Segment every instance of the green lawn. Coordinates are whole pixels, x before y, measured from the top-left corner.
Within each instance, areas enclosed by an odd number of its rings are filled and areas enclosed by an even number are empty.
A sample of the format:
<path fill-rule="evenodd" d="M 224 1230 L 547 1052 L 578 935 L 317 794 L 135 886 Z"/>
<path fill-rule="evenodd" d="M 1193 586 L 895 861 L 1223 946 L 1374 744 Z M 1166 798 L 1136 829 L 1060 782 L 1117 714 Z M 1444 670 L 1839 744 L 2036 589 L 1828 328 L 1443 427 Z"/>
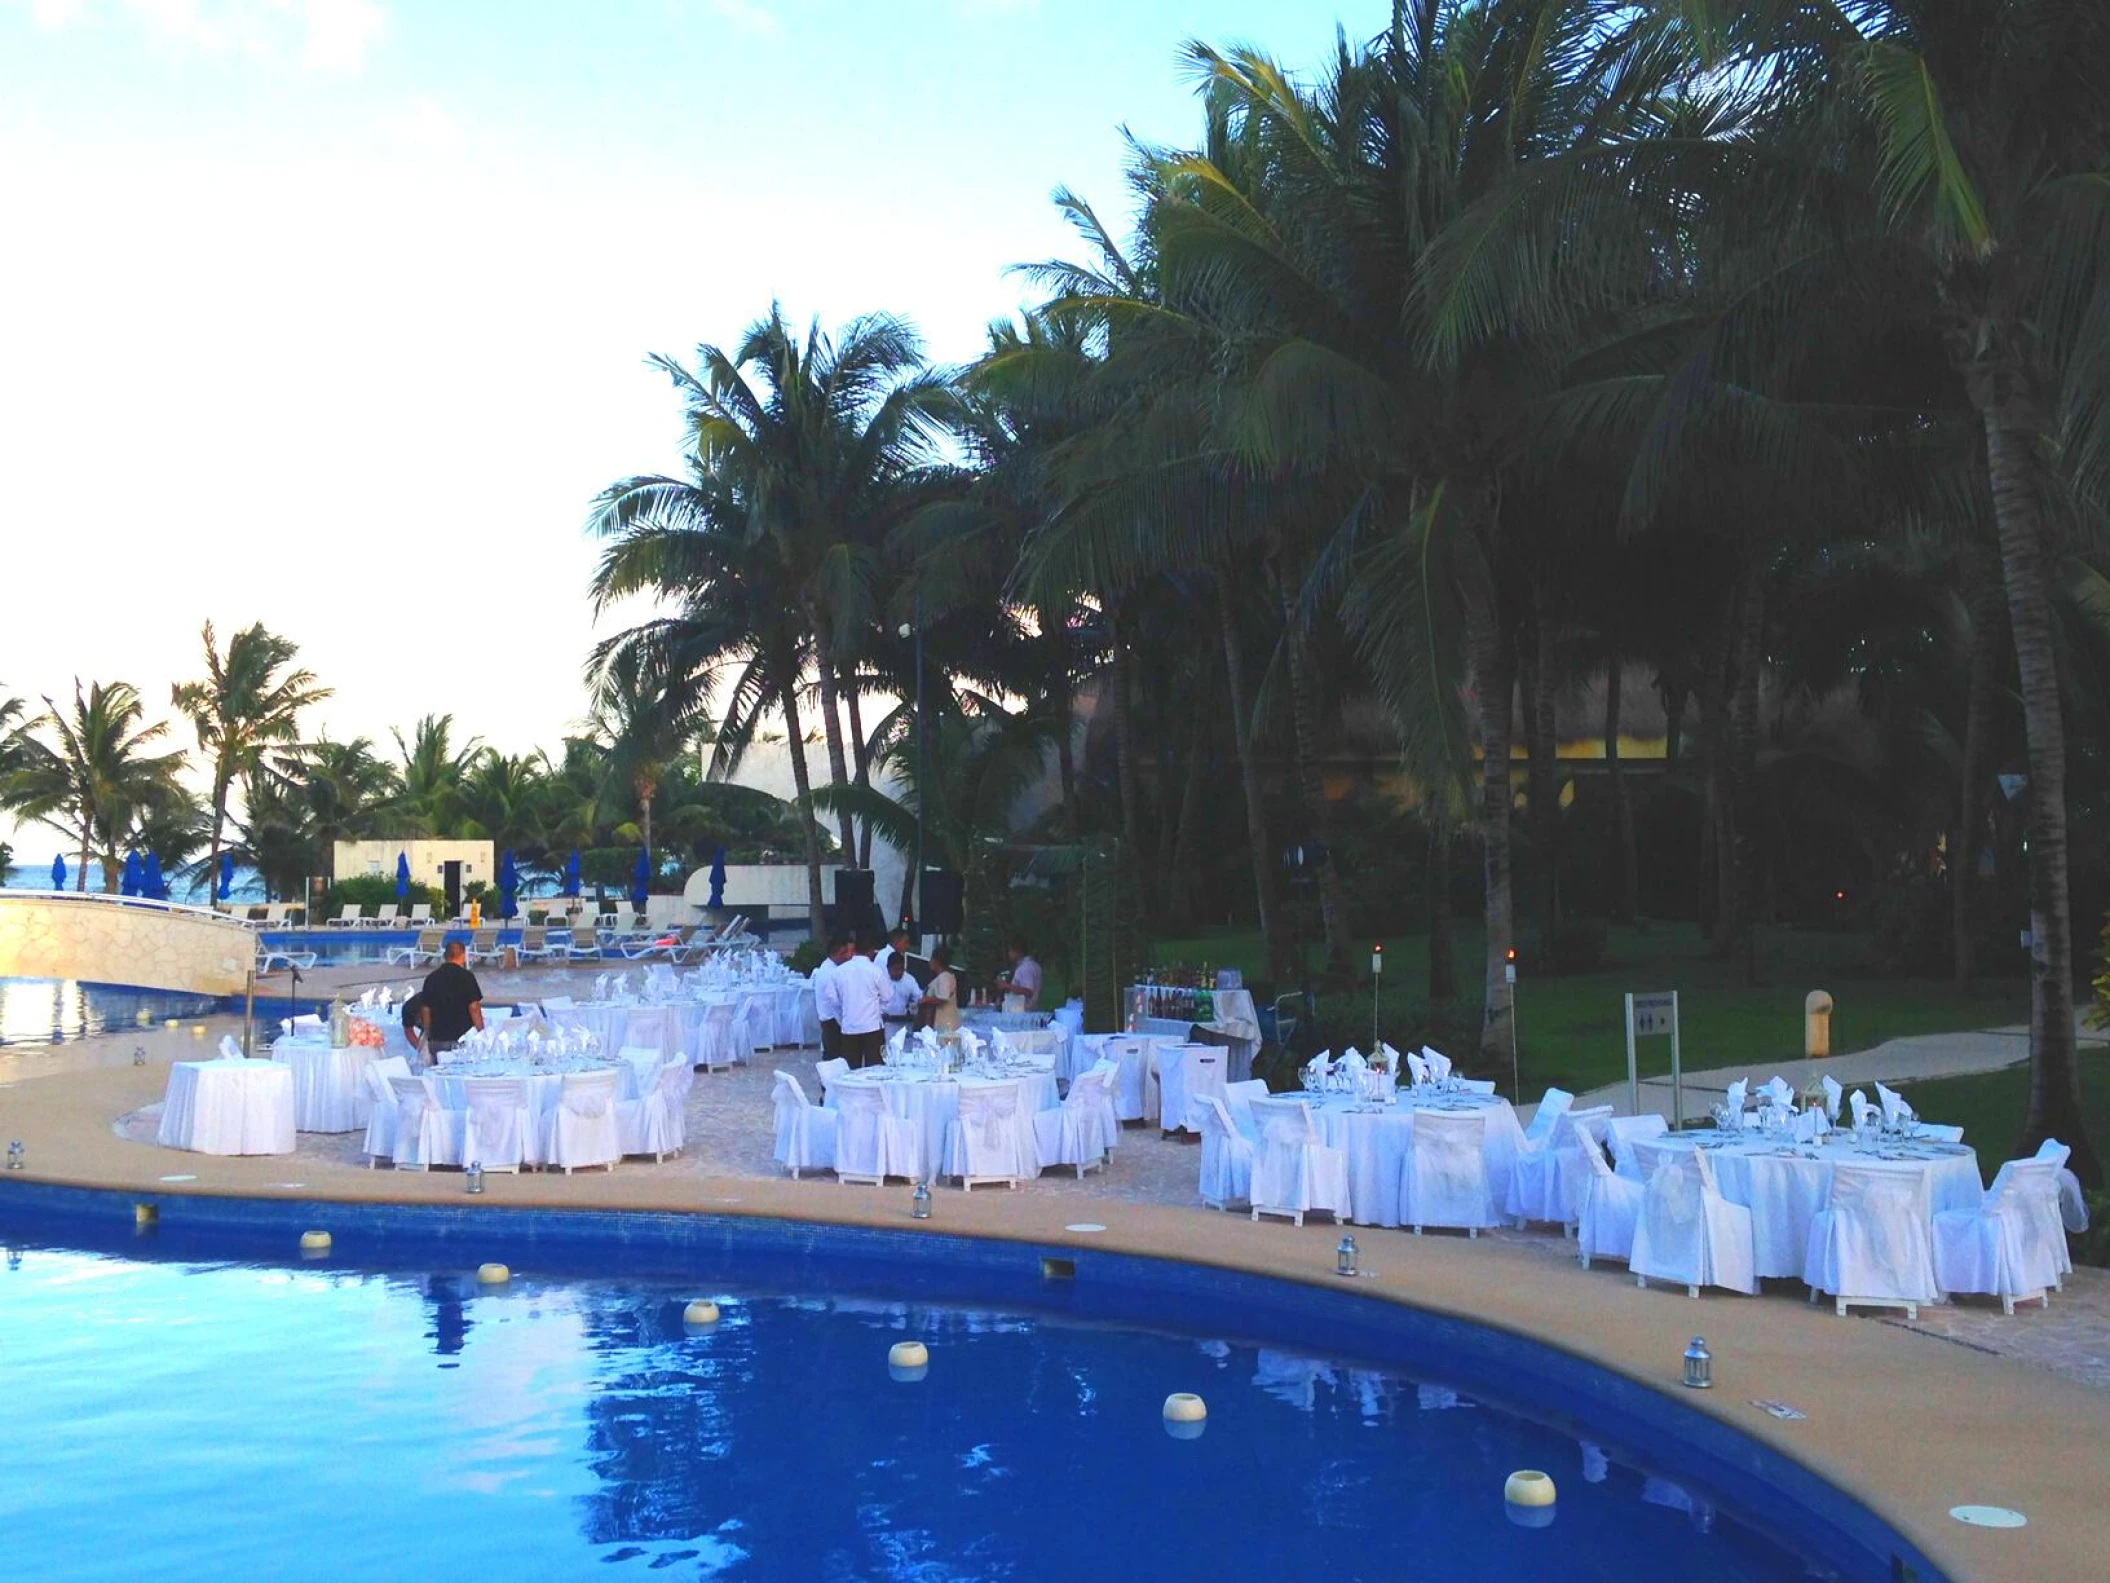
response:
<path fill-rule="evenodd" d="M 1967 992 L 1944 980 L 1878 978 L 1861 970 L 1863 942 L 1859 935 L 1779 930 L 1761 932 L 1758 987 L 1744 987 L 1740 963 L 1717 960 L 1691 924 L 1646 923 L 1612 929 L 1603 965 L 1588 973 L 1562 977 L 1539 976 L 1523 963 L 1517 1001 L 1522 1088 L 1531 1095 L 1551 1082 L 1578 1092 L 1625 1077 L 1622 996 L 1626 991 L 1679 991 L 1682 1060 L 1687 1069 L 1793 1062 L 1802 1056 L 1803 998 L 1813 988 L 1834 996 L 1833 1051 L 1846 1054 L 1901 1035 L 2019 1024 L 2028 1018 L 2027 986 L 2020 978 L 1988 980 Z M 1459 927 L 1455 947 L 1464 1001 L 1437 1016 L 1426 1003 L 1426 938 L 1386 940 L 1384 986 L 1377 1008 L 1379 1031 L 1397 1045 L 1432 1028 L 1445 1035 L 1428 1040 L 1456 1054 L 1480 1023 L 1481 933 L 1477 928 Z M 1157 943 L 1157 960 L 1239 966 L 1250 982 L 1264 975 L 1258 938 L 1252 931 L 1224 931 Z M 1372 1005 L 1367 975 L 1357 990 L 1320 995 L 1320 1014 L 1334 1043 L 1369 1043 Z M 1668 1040 L 1654 1039 L 1639 1045 L 1642 1073 L 1669 1070 Z M 1367 974 L 1367 951 L 1359 949 L 1358 971 Z"/>

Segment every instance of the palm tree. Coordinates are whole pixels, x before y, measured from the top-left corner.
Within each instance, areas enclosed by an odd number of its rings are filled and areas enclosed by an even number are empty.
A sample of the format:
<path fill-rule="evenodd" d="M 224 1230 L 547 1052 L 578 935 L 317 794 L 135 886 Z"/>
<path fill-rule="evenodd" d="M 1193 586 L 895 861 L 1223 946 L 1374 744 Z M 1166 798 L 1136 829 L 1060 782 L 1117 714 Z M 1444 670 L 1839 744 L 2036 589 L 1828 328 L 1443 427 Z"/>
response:
<path fill-rule="evenodd" d="M 407 743 L 399 730 L 392 732 L 400 759 L 400 809 L 415 828 L 434 836 L 454 834 L 463 816 L 463 784 L 483 749 L 482 739 L 473 737 L 458 750 L 452 744 L 453 716 L 447 714 L 422 716 Z"/>
<path fill-rule="evenodd" d="M 640 646 L 624 646 L 602 656 L 591 674 L 595 727 L 608 746 L 606 776 L 635 796 L 640 813 L 640 837 L 647 851 L 656 851 L 653 836 L 653 804 L 660 785 L 674 763 L 694 753 L 697 740 L 711 729 L 706 707 L 716 675 L 710 667 L 673 674 L 660 668 L 661 653 Z"/>
<path fill-rule="evenodd" d="M 587 527 L 605 542 L 592 586 L 596 612 L 619 600 L 640 594 L 660 600 L 666 611 L 604 640 L 595 651 L 594 664 L 605 667 L 630 650 L 637 658 L 618 662 L 708 695 L 708 678 L 730 672 L 712 763 L 713 774 L 732 774 L 768 713 L 782 711 L 804 842 L 811 930 L 817 939 L 825 934 L 821 832 L 817 823 L 800 710 L 800 681 L 813 651 L 813 635 L 771 544 L 750 531 L 744 490 L 693 460 L 689 479 L 645 475 L 615 483 L 598 497 Z"/>
<path fill-rule="evenodd" d="M 298 712 L 331 696 L 307 669 L 290 669 L 298 646 L 257 623 L 234 634 L 224 655 L 218 650 L 213 626 L 209 619 L 202 630 L 207 675 L 202 680 L 177 684 L 172 690 L 172 704 L 192 721 L 201 752 L 210 758 L 212 769 L 209 842 L 206 871 L 209 885 L 216 874 L 230 791 L 237 777 L 253 786 L 268 746 L 298 741 Z"/>
<path fill-rule="evenodd" d="M 150 812 L 169 806 L 183 795 L 177 781 L 184 759 L 181 752 L 161 754 L 150 750 L 169 734 L 165 722 L 145 723 L 143 705 L 135 688 L 125 682 L 81 684 L 77 679 L 73 703 L 66 709 L 47 697 L 45 710 L 31 728 L 49 735 L 29 737 L 24 765 L 11 777 L 16 811 L 60 831 L 76 843 L 80 860 L 75 889 L 84 891 L 90 852 L 105 858 L 105 890 L 116 890 L 121 843 Z"/>

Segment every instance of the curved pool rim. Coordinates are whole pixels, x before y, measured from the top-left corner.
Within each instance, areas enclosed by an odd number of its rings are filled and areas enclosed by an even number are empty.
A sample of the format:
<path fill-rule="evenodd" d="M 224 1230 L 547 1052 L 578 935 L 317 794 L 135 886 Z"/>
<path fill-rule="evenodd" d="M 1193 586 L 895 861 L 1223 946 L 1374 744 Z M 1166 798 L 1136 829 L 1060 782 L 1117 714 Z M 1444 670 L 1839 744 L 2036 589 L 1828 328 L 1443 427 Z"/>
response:
<path fill-rule="evenodd" d="M 701 1261 L 767 1263 L 772 1279 L 821 1282 L 834 1293 L 979 1306 L 1250 1344 L 1275 1344 L 1345 1362 L 1366 1362 L 1441 1380 L 1494 1406 L 1615 1449 L 1748 1518 L 1758 1512 L 1796 1532 L 1806 1552 L 1848 1578 L 1938 1580 L 1948 1576 L 1916 1543 L 1842 1487 L 1722 1418 L 1545 1339 L 1339 1284 L 1195 1263 L 1170 1256 L 1004 1237 L 726 1213 L 378 1203 L 185 1192 L 157 1194 L 31 1181 L 7 1181 L 0 1197 L 0 1233 L 139 1259 L 299 1264 L 299 1236 L 311 1227 L 330 1231 L 329 1268 L 392 1270 L 419 1258 L 469 1269 L 492 1259 L 525 1274 L 668 1277 L 696 1271 Z"/>

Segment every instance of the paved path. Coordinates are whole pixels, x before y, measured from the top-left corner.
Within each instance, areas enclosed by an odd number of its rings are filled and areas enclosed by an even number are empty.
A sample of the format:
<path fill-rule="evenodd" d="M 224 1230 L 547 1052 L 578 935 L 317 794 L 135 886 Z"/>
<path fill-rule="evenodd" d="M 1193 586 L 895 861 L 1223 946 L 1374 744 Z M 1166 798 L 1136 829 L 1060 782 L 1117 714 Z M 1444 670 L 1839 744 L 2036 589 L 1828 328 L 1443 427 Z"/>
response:
<path fill-rule="evenodd" d="M 2028 1029 L 2018 1026 L 1979 1031 L 1917 1035 L 1894 1039 L 1864 1051 L 1817 1060 L 1687 1071 L 1682 1074 L 1683 1112 L 1686 1119 L 1702 1118 L 1736 1078 L 1749 1078 L 1756 1086 L 1778 1073 L 1802 1089 L 1826 1072 L 1847 1088 L 1882 1082 L 1895 1087 L 1913 1081 L 1996 1071 L 2028 1060 Z M 1673 1089 L 1668 1073 L 1642 1079 L 1638 1112 L 1672 1116 Z M 1576 1106 L 1610 1104 L 1622 1115 L 1629 1110 L 1628 1088 L 1624 1081 L 1577 1096 Z M 2110 1042 L 2102 1031 L 2080 1028 L 2076 1034 L 2083 1046 L 2100 1049 Z"/>

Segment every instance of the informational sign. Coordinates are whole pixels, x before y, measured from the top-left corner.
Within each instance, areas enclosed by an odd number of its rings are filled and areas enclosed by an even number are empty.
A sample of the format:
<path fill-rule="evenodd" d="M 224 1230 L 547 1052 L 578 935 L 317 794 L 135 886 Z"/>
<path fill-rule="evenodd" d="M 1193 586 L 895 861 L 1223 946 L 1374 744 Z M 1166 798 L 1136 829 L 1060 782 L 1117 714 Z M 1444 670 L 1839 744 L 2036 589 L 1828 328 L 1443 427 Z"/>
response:
<path fill-rule="evenodd" d="M 1643 1037 L 1666 1036 L 1670 1039 L 1672 1099 L 1671 1125 L 1674 1130 L 1682 1126 L 1682 1085 L 1677 991 L 1628 993 L 1624 998 L 1630 1114 L 1639 1114 L 1639 1089 L 1636 1040 Z"/>

